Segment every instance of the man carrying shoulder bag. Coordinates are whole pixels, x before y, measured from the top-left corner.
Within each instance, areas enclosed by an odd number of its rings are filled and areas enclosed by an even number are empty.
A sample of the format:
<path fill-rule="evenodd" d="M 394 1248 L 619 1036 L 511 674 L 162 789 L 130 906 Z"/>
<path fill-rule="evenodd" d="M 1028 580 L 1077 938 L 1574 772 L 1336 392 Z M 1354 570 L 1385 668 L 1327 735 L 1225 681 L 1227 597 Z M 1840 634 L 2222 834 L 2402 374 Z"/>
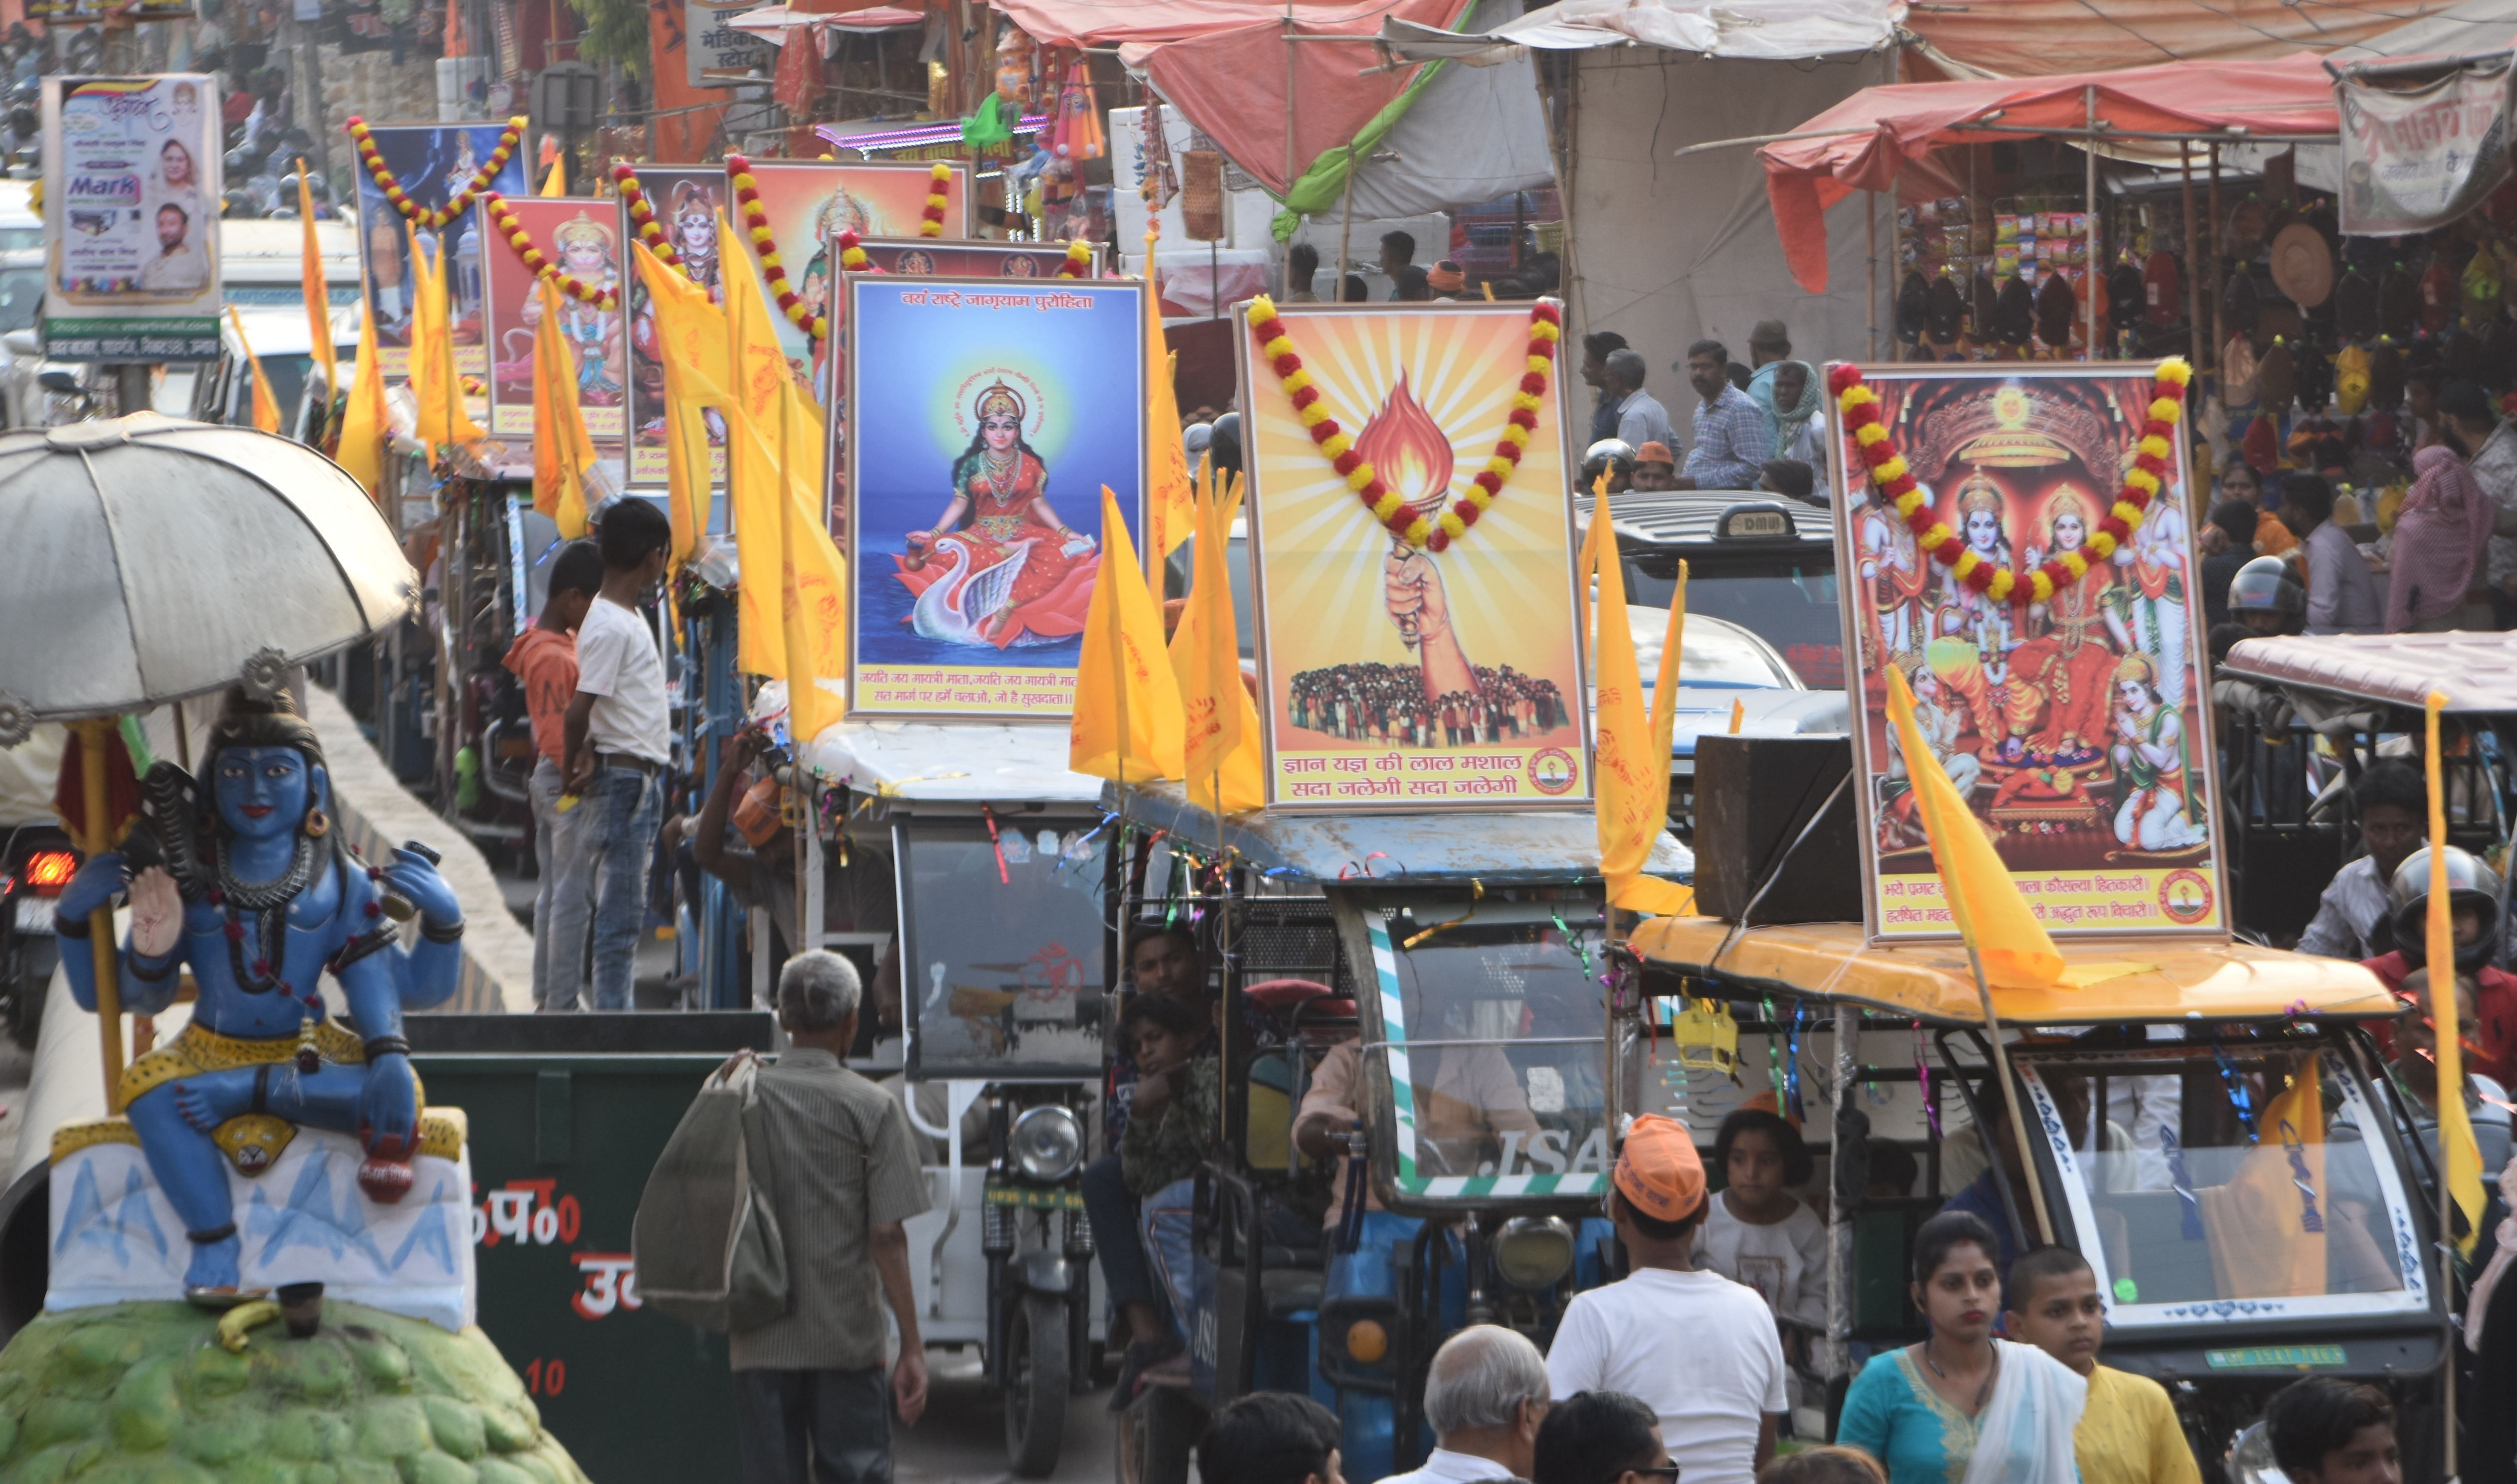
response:
<path fill-rule="evenodd" d="M 845 958 L 819 949 L 790 957 L 780 974 L 776 1009 L 792 1046 L 772 1065 L 751 1064 L 746 1052 L 710 1079 L 651 1177 L 636 1224 L 640 1293 L 651 1305 L 704 1327 L 729 1330 L 746 1484 L 889 1484 L 892 1472 L 883 1365 L 882 1304 L 887 1302 L 902 1341 L 888 1390 L 904 1424 L 914 1424 L 924 1407 L 927 1382 L 903 1223 L 929 1207 L 925 1180 L 899 1103 L 843 1064 L 856 1031 L 861 993 L 858 973 Z"/>

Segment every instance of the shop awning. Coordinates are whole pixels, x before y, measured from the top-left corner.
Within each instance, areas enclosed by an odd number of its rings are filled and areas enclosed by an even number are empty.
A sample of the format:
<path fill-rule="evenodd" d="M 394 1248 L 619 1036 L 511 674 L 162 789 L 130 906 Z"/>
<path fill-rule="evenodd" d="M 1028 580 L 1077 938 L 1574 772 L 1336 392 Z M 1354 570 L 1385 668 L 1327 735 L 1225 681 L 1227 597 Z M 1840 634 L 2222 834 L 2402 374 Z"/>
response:
<path fill-rule="evenodd" d="M 2233 648 L 2226 662 L 2232 673 L 2280 686 L 2290 686 L 2419 710 L 2434 688 L 2447 694 L 2450 713 L 2517 714 L 2517 633 L 2453 631 L 2433 633 L 2266 637 L 2241 641 Z"/>
<path fill-rule="evenodd" d="M 2362 45 L 2398 27 L 2451 11 L 2445 0 L 2411 0 L 2383 4 L 2301 4 L 2292 0 L 1968 0 L 1963 4 L 1917 5 L 1905 24 L 1925 58 L 1960 76 L 2028 77 L 2174 62 L 2204 63 L 2280 60 L 2302 48 L 2320 52 Z M 2500 45 L 2504 37 L 2475 38 L 2481 49 Z M 2449 51 L 2477 49 L 2458 41 Z"/>
<path fill-rule="evenodd" d="M 728 24 L 783 47 L 791 32 L 799 28 L 871 33 L 923 24 L 923 13 L 895 6 L 877 6 L 837 14 L 807 12 L 786 4 L 758 7 L 734 17 Z"/>
<path fill-rule="evenodd" d="M 1389 8 L 1384 0 L 1003 0 L 993 5 L 1041 45 L 1128 50 L 1186 40 L 1239 27 L 1281 22 L 1289 9 L 1305 31 L 1360 25 L 1368 31 Z"/>
<path fill-rule="evenodd" d="M 2014 141 L 2033 133 L 2081 134 L 2090 118 L 2089 89 L 2095 88 L 2095 115 L 2110 138 L 2331 135 L 2338 123 L 2331 82 L 2315 55 L 2300 53 L 2272 62 L 2171 63 L 2120 70 L 2033 77 L 1890 85 L 1865 89 L 1759 149 L 1777 229 L 1794 280 L 1810 293 L 1825 292 L 1828 280 L 1823 211 L 1855 191 L 1891 191 L 1908 170 L 1931 169 L 1935 194 L 1947 193 L 1946 179 L 1929 164 L 1931 150 L 1956 145 Z"/>
<path fill-rule="evenodd" d="M 1892 44 L 1907 7 L 1893 0 L 1773 0 L 1749 9 L 1729 0 L 1561 0 L 1483 31 L 1463 35 L 1393 17 L 1384 24 L 1380 38 L 1396 58 L 1408 61 L 1456 60 L 1474 65 L 1512 54 L 1512 49 L 1569 50 L 1635 44 L 1722 58 L 1789 61 L 1869 52 Z"/>

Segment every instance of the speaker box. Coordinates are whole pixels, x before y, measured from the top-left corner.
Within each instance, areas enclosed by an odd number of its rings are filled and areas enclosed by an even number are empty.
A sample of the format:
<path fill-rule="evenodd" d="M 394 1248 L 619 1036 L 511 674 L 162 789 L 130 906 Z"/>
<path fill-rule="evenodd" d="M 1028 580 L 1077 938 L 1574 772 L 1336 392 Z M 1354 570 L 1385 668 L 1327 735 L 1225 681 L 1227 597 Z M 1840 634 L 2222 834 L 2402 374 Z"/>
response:
<path fill-rule="evenodd" d="M 1699 738 L 1695 753 L 1694 809 L 1695 891 L 1700 912 L 1739 921 L 1770 876 L 1776 877 L 1756 906 L 1753 924 L 1862 920 L 1855 783 L 1836 790 L 1852 772 L 1851 739 L 1710 735 Z"/>

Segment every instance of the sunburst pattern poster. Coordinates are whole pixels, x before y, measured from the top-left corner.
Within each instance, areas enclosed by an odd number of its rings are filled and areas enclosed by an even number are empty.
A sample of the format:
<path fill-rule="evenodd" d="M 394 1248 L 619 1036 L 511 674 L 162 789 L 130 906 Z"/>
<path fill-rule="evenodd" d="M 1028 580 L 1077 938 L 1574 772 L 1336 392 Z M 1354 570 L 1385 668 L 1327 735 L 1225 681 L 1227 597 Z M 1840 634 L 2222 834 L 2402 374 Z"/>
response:
<path fill-rule="evenodd" d="M 1313 444 L 1284 390 L 1245 343 L 1243 372 L 1269 803 L 1355 810 L 1587 804 L 1591 794 L 1582 639 L 1559 389 L 1552 376 L 1526 452 L 1483 517 L 1440 553 L 1410 547 L 1386 530 Z M 1429 517 L 1459 499 L 1495 450 L 1524 372 L 1530 307 L 1497 306 L 1280 307 L 1287 332 L 1330 412 L 1395 492 Z"/>

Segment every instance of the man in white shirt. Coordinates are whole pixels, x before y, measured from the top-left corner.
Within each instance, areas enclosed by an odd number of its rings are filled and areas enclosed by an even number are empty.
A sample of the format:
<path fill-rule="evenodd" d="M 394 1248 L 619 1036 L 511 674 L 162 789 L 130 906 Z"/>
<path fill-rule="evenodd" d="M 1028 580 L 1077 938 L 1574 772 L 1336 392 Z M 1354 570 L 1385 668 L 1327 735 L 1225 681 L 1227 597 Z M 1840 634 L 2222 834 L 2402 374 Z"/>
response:
<path fill-rule="evenodd" d="M 1704 1169 L 1685 1125 L 1657 1115 L 1643 1115 L 1629 1129 L 1613 1177 L 1607 1208 L 1632 1271 L 1625 1280 L 1577 1295 L 1567 1307 L 1547 1361 L 1553 1394 L 1557 1403 L 1583 1391 L 1613 1390 L 1637 1396 L 1659 1417 L 1661 1436 L 1687 1484 L 1748 1484 L 1772 1457 L 1778 1417 L 1787 1408 L 1784 1361 L 1772 1317 L 1757 1293 L 1717 1274 L 1692 1271 L 1692 1244 L 1708 1207 Z"/>
<path fill-rule="evenodd" d="M 2426 789 L 2421 772 L 2401 758 L 2386 758 L 2371 764 L 2353 786 L 2362 841 L 2368 852 L 2342 867 L 2321 896 L 2319 909 L 2296 946 L 2300 953 L 2364 961 L 2391 951 L 2391 940 L 2380 947 L 2376 927 L 2393 912 L 2389 887 L 2396 869 L 2423 843 L 2426 829 Z"/>
<path fill-rule="evenodd" d="M 1483 1484 L 1494 1479 L 1531 1479 L 1536 1437 L 1550 1406 L 1548 1367 L 1535 1346 L 1517 1332 L 1492 1324 L 1464 1328 L 1441 1345 L 1430 1363 L 1424 1400 L 1425 1416 L 1436 1433 L 1437 1445 L 1420 1468 L 1385 1479 L 1381 1484 Z"/>
<path fill-rule="evenodd" d="M 634 496 L 615 500 L 603 511 L 597 539 L 606 573 L 577 633 L 577 689 L 566 714 L 564 786 L 578 798 L 578 860 L 594 880 L 592 986 L 596 1010 L 631 1010 L 635 953 L 645 909 L 648 869 L 661 824 L 670 736 L 662 662 L 653 631 L 638 611 L 664 576 L 670 545 L 669 521 L 653 502 Z"/>

